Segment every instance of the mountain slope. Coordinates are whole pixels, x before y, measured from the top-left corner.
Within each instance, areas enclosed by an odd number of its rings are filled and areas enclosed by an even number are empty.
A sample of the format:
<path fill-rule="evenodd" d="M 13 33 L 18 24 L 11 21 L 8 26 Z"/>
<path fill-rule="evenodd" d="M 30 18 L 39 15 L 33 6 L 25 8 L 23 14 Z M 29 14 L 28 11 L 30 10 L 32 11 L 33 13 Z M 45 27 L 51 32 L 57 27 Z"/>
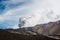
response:
<path fill-rule="evenodd" d="M 54 39 L 42 35 L 39 36 L 39 35 L 30 35 L 28 36 L 28 35 L 24 35 L 24 34 L 17 34 L 17 33 L 12 33 L 4 30 L 0 30 L 0 40 L 54 40 Z M 55 40 L 56 40 L 56 39 Z"/>
<path fill-rule="evenodd" d="M 52 39 L 50 40 L 55 39 L 60 39 L 60 35 L 59 37 L 60 33 L 60 19 L 59 21 L 46 23 L 47 24 L 37 24 L 36 26 L 32 27 L 28 27 L 16 29 L 6 29 L 0 30 L 0 39 L 3 40 L 3 39 L 10 40 L 41 40 L 39 39 L 43 40 L 47 40 L 47 39 L 49 40 Z"/>

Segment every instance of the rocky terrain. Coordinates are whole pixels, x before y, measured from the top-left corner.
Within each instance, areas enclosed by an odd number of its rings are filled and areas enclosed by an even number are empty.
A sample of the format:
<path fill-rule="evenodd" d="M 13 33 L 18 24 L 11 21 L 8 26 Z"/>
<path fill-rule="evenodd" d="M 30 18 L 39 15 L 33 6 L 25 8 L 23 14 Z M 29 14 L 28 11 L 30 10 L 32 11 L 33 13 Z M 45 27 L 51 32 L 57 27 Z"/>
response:
<path fill-rule="evenodd" d="M 40 35 L 26 35 L 22 33 L 23 34 L 13 33 L 3 30 L 0 30 L 0 40 L 58 40 L 56 39 L 50 38 L 46 36 Z"/>
<path fill-rule="evenodd" d="M 57 22 L 51 22 L 44 24 L 40 24 L 36 25 L 33 27 L 28 27 L 16 29 L 0 29 L 0 40 L 57 40 L 58 39 L 59 40 L 60 38 L 60 21 L 55 21 Z"/>
<path fill-rule="evenodd" d="M 60 19 L 59 21 L 46 23 L 47 24 L 39 24 L 34 27 L 35 31 L 39 34 L 50 35 L 60 35 Z"/>

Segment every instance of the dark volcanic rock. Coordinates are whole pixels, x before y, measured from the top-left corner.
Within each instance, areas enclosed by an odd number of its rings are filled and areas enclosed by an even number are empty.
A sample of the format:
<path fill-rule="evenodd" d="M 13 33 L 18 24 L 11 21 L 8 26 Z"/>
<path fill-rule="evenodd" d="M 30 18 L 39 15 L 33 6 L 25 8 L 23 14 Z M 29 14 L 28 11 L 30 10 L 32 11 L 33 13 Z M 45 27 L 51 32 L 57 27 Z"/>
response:
<path fill-rule="evenodd" d="M 9 32 L 4 30 L 0 30 L 0 40 L 55 40 L 57 39 L 53 39 L 42 35 L 28 35 L 30 36 L 27 35 L 14 33 Z"/>

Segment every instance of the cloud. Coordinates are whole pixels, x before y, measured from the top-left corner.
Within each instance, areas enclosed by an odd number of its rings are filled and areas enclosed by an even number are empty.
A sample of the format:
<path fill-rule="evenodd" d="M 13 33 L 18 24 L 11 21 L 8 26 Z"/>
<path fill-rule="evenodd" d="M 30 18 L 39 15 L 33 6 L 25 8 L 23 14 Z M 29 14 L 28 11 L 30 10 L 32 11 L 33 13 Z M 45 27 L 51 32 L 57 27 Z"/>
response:
<path fill-rule="evenodd" d="M 25 21 L 26 20 L 26 23 L 24 27 L 33 26 L 37 24 L 43 24 L 43 23 L 47 23 L 51 21 L 55 21 L 60 19 L 60 6 L 59 5 L 60 5 L 60 1 L 59 0 L 19 0 L 18 2 L 17 0 L 10 0 L 10 1 L 6 1 L 5 3 L 7 3 L 6 6 L 5 10 L 3 11 L 3 14 L 0 15 L 0 23 L 1 25 L 5 25 L 3 26 L 4 27 L 0 26 L 0 28 L 3 28 L 4 29 L 4 28 L 14 28 L 15 29 L 15 28 L 18 28 L 18 23 L 19 23 L 19 17 L 23 16 Z M 27 20 L 26 18 L 28 18 Z M 30 17 L 30 18 L 29 17 Z M 5 27 L 4 26 L 5 26 Z"/>
<path fill-rule="evenodd" d="M 59 19 L 58 17 L 60 14 L 60 10 L 59 12 L 60 6 L 58 5 L 60 5 L 59 1 L 60 2 L 59 0 L 33 0 L 31 5 L 27 7 L 30 7 L 28 9 L 29 11 L 26 17 L 27 17 L 30 19 L 27 19 L 24 17 L 26 19 L 23 19 L 27 21 L 27 22 L 25 27 L 37 25 L 35 24 L 42 24 L 47 23 L 52 21 L 53 22 L 59 20 L 60 20 L 60 16 Z M 29 18 L 29 17 L 30 16 L 32 18 Z M 27 25 L 28 22 L 29 25 Z M 35 16 L 32 16 L 33 15 Z M 29 16 L 28 16 L 28 15 L 29 15 Z"/>
<path fill-rule="evenodd" d="M 14 28 L 14 26 L 18 24 L 19 16 L 23 15 L 24 13 L 27 13 L 25 12 L 26 10 L 24 9 L 24 7 L 23 7 L 24 5 L 22 5 L 20 4 L 22 2 L 23 3 L 23 1 L 21 0 L 20 1 L 16 2 L 17 0 L 15 0 L 15 2 L 14 1 L 12 2 L 12 1 L 7 1 L 8 4 L 7 5 L 6 9 L 3 11 L 3 14 L 0 15 L 0 29 L 5 29 L 5 28 Z M 24 4 L 27 3 L 28 1 L 24 1 L 25 2 Z M 15 8 L 11 8 L 11 6 Z M 17 4 L 19 4 L 18 7 Z M 16 26 L 17 28 L 18 26 Z M 5 1 L 4 2 L 5 2 Z M 9 3 L 8 2 L 9 2 Z M 13 2 L 14 2 L 14 3 Z M 4 4 L 4 3 L 3 3 Z M 13 4 L 13 5 L 12 5 Z M 6 6 L 6 5 L 5 5 Z"/>

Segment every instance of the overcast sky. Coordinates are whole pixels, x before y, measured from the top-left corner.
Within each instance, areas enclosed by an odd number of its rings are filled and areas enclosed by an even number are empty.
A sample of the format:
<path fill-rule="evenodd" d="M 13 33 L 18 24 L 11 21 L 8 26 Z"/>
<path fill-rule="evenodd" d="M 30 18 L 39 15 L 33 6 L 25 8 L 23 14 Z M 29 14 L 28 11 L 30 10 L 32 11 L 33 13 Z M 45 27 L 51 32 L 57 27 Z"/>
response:
<path fill-rule="evenodd" d="M 60 20 L 60 0 L 0 0 L 0 29 L 11 28 L 18 28 L 19 19 L 21 16 L 25 18 L 23 19 L 27 22 L 26 23 L 24 27 L 33 26 L 37 24 L 42 24 L 47 23 L 52 21 L 53 22 L 59 20 Z M 27 17 L 28 19 L 26 19 Z M 29 18 L 29 17 L 30 17 L 31 18 Z"/>

